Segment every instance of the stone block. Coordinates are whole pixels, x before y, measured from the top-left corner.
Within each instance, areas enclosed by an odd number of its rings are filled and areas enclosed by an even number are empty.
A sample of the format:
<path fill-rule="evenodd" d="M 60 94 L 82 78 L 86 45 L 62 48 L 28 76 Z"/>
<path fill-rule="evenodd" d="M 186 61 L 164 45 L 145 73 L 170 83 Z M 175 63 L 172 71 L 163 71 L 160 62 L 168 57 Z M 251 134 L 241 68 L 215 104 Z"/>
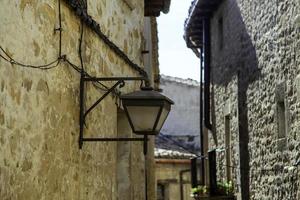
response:
<path fill-rule="evenodd" d="M 300 74 L 296 76 L 295 83 L 295 87 L 297 95 L 297 99 L 299 103 L 300 99 Z"/>

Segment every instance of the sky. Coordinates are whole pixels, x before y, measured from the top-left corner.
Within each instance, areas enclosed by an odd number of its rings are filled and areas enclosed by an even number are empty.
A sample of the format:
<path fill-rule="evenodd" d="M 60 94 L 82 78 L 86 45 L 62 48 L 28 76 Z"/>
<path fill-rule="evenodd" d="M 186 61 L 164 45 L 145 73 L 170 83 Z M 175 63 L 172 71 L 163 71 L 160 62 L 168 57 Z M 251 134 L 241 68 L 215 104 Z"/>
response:
<path fill-rule="evenodd" d="M 158 24 L 159 48 L 159 53 L 160 73 L 166 75 L 183 78 L 190 78 L 199 81 L 200 79 L 200 61 L 192 51 L 192 50 L 186 47 L 186 44 L 183 38 L 184 32 L 184 22 L 188 15 L 188 10 L 191 4 L 191 0 L 171 0 L 171 4 L 169 14 L 162 14 L 157 18 Z"/>

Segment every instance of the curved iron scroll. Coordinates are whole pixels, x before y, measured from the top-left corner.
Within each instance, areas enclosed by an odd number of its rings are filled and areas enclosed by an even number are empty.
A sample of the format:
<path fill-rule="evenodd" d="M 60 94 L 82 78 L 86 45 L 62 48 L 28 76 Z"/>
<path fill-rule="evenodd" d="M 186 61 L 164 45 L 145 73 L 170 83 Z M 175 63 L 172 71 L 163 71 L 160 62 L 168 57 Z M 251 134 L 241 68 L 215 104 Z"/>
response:
<path fill-rule="evenodd" d="M 103 99 L 109 94 L 114 91 L 117 86 L 122 87 L 125 85 L 125 81 L 146 81 L 148 80 L 144 77 L 99 77 L 101 78 L 95 77 L 86 77 L 83 72 L 81 75 L 80 84 L 80 113 L 79 122 L 80 126 L 79 143 L 79 148 L 81 149 L 83 145 L 83 142 L 97 142 L 104 141 L 108 142 L 117 141 L 141 141 L 145 142 L 148 140 L 144 138 L 84 138 L 83 134 L 84 132 L 84 126 L 86 117 Z M 110 88 L 92 105 L 85 111 L 84 106 L 85 102 L 84 96 L 86 92 L 85 87 L 85 83 L 88 82 L 102 82 L 104 81 L 116 81 L 116 83 Z"/>

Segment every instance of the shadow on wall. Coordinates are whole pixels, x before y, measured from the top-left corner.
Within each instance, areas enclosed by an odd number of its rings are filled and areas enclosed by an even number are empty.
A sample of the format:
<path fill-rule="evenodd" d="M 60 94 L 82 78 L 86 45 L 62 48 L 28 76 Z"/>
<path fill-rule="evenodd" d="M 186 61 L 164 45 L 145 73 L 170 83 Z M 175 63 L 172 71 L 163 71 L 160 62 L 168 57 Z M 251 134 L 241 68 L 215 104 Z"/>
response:
<path fill-rule="evenodd" d="M 249 151 L 248 146 L 249 140 L 248 119 L 247 96 L 247 92 L 249 85 L 261 77 L 261 72 L 258 66 L 258 61 L 255 47 L 248 32 L 236 0 L 226 0 L 220 7 L 212 19 L 211 23 L 212 43 L 212 53 L 211 57 L 212 63 L 211 69 L 212 83 L 215 87 L 212 87 L 212 119 L 213 127 L 216 127 L 216 103 L 215 98 L 219 98 L 219 101 L 223 102 L 226 98 L 224 91 L 217 95 L 215 88 L 226 88 L 228 84 L 236 81 L 238 98 L 237 96 L 238 116 L 238 133 L 240 164 L 241 169 L 240 174 L 242 200 L 249 200 Z M 212 131 L 216 134 L 216 129 Z"/>

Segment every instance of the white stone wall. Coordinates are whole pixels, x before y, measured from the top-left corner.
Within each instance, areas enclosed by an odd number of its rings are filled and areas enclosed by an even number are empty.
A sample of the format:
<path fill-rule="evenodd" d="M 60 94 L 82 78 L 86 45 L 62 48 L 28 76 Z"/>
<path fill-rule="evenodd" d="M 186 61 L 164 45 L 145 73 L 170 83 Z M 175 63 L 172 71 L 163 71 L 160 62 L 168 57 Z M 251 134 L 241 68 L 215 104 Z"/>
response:
<path fill-rule="evenodd" d="M 299 199 L 299 175 L 296 171 L 280 170 L 285 167 L 290 167 L 300 159 L 299 148 L 299 111 L 300 107 L 298 78 L 300 73 L 300 26 L 299 22 L 300 8 L 300 2 L 296 0 L 288 1 L 248 1 L 230 0 L 224 2 L 214 14 L 211 22 L 212 48 L 212 74 L 213 116 L 214 132 L 217 138 L 217 146 L 211 137 L 211 148 L 224 148 L 224 110 L 226 102 L 230 102 L 232 145 L 233 156 L 231 162 L 234 182 L 237 186 L 235 192 L 241 192 L 242 187 L 247 186 L 247 181 L 243 183 L 243 177 L 249 180 L 249 195 L 242 193 L 243 199 L 254 199 L 259 200 L 264 199 Z M 281 82 L 285 82 L 286 88 L 278 93 L 284 97 L 286 108 L 286 122 L 287 126 L 286 143 L 280 143 L 278 136 L 278 112 L 276 104 L 276 89 Z M 223 17 L 224 29 L 224 44 L 223 49 L 219 49 L 218 40 L 218 20 Z M 218 157 L 218 178 L 225 179 L 224 153 L 219 152 Z M 281 145 L 285 145 L 285 149 L 281 150 Z M 251 167 L 247 170 L 247 163 Z"/>

